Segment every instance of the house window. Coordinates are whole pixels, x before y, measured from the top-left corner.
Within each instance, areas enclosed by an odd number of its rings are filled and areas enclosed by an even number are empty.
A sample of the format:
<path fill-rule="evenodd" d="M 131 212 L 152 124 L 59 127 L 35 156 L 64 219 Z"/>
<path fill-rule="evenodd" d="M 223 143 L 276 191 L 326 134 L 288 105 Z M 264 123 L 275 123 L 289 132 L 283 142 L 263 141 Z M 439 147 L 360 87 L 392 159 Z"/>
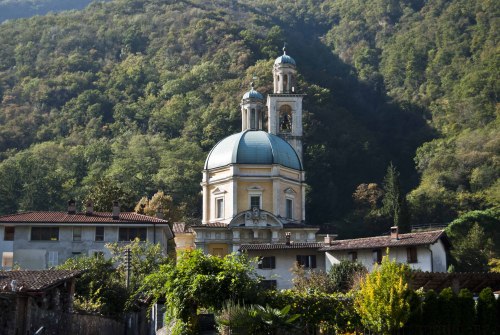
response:
<path fill-rule="evenodd" d="M 14 240 L 15 228 L 16 227 L 10 226 L 6 226 L 4 229 L 4 240 L 7 241 L 12 241 Z"/>
<path fill-rule="evenodd" d="M 250 199 L 250 208 L 252 209 L 256 207 L 260 209 L 261 207 L 260 201 L 261 197 L 259 196 L 251 196 Z"/>
<path fill-rule="evenodd" d="M 100 242 L 104 241 L 104 227 L 96 227 L 95 230 L 95 241 Z"/>
<path fill-rule="evenodd" d="M 224 199 L 222 198 L 216 198 L 216 218 L 223 218 L 224 216 Z"/>
<path fill-rule="evenodd" d="M 417 248 L 415 247 L 408 247 L 407 250 L 407 263 L 416 263 L 418 262 L 417 255 Z"/>
<path fill-rule="evenodd" d="M 80 227 L 74 227 L 73 230 L 73 241 L 81 241 L 82 228 Z"/>
<path fill-rule="evenodd" d="M 58 241 L 59 239 L 59 227 L 32 227 L 31 230 L 31 240 L 34 241 Z"/>
<path fill-rule="evenodd" d="M 375 249 L 377 250 L 373 250 L 372 255 L 374 265 L 376 263 L 381 264 L 382 258 L 382 253 L 381 249 Z"/>
<path fill-rule="evenodd" d="M 132 241 L 137 238 L 141 241 L 146 241 L 147 237 L 147 228 L 139 227 L 120 227 L 119 230 L 119 241 Z"/>
<path fill-rule="evenodd" d="M 275 269 L 275 256 L 267 256 L 265 257 L 260 257 L 258 264 L 258 268 L 261 269 Z"/>
<path fill-rule="evenodd" d="M 305 268 L 316 268 L 316 255 L 297 255 L 296 258 L 297 264 Z"/>
<path fill-rule="evenodd" d="M 5 268 L 12 268 L 13 264 L 13 252 L 3 252 L 2 255 L 2 267 Z"/>
<path fill-rule="evenodd" d="M 293 219 L 293 200 L 291 199 L 286 199 L 285 206 L 285 210 L 286 218 L 289 219 Z"/>
<path fill-rule="evenodd" d="M 48 254 L 48 268 L 52 268 L 58 265 L 58 252 L 56 251 L 49 251 Z"/>
<path fill-rule="evenodd" d="M 352 261 L 356 261 L 358 256 L 356 251 L 350 251 L 352 252 L 348 252 L 348 259 Z"/>

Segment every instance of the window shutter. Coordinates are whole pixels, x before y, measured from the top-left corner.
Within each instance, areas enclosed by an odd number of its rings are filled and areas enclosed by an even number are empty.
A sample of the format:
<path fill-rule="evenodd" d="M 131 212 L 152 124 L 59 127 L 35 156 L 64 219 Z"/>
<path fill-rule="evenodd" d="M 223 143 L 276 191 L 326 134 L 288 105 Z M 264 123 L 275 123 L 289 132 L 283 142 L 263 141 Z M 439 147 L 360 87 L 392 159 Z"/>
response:
<path fill-rule="evenodd" d="M 276 265 L 275 267 L 275 256 L 272 256 L 271 259 L 271 268 L 274 269 L 275 269 Z"/>

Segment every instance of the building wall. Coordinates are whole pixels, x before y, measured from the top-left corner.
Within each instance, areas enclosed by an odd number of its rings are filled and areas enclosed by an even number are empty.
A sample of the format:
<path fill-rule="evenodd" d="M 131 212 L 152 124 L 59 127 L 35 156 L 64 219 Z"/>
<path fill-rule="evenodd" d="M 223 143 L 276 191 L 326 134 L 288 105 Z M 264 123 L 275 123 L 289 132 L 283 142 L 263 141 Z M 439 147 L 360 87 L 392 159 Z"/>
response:
<path fill-rule="evenodd" d="M 316 262 L 317 268 L 313 271 L 324 271 L 325 257 L 324 253 L 318 252 L 314 249 L 285 249 L 281 250 L 270 250 L 248 251 L 248 255 L 250 258 L 270 256 L 275 256 L 275 261 L 276 269 L 258 269 L 255 263 L 256 272 L 267 280 L 276 280 L 277 285 L 277 289 L 287 289 L 293 287 L 293 281 L 292 283 L 293 275 L 291 270 L 296 262 L 296 255 L 316 255 Z"/>
<path fill-rule="evenodd" d="M 5 241 L 4 238 L 4 230 L 5 226 L 1 225 L 0 226 L 0 269 L 3 269 L 2 264 L 3 263 L 1 263 L 5 252 L 5 256 L 10 256 L 10 253 L 14 252 L 13 251 L 13 241 Z M 5 270 L 11 269 L 10 268 L 10 267 L 6 267 Z"/>
<path fill-rule="evenodd" d="M 447 272 L 446 250 L 445 246 L 444 245 L 440 239 L 437 243 L 433 244 L 429 247 L 432 252 L 433 262 L 433 272 Z"/>
<path fill-rule="evenodd" d="M 16 226 L 15 236 L 15 240 L 13 244 L 14 262 L 24 269 L 44 269 L 49 267 L 50 252 L 57 253 L 57 264 L 62 264 L 69 258 L 80 255 L 85 256 L 90 256 L 97 252 L 102 252 L 106 258 L 112 257 L 109 250 L 105 247 L 106 243 L 118 242 L 119 227 L 104 226 L 104 241 L 95 241 L 95 226 L 86 227 L 82 227 L 81 236 L 81 241 L 73 241 L 73 226 L 59 226 L 59 241 L 31 241 L 31 226 Z M 161 227 L 147 227 L 147 239 L 152 242 L 155 240 L 154 236 L 156 230 L 156 243 L 160 243 L 163 247 L 165 255 L 167 251 L 167 240 L 165 228 Z M 53 224 L 51 227 L 57 226 Z"/>
<path fill-rule="evenodd" d="M 261 193 L 262 195 L 261 201 L 263 210 L 273 213 L 273 188 L 272 181 L 268 179 L 261 179 L 263 180 L 249 181 L 238 181 L 237 206 L 236 213 L 242 212 L 250 209 L 250 198 L 249 193 Z M 247 188 L 257 186 L 261 188 L 261 190 L 256 190 L 254 191 Z"/>
<path fill-rule="evenodd" d="M 417 263 L 413 263 L 407 264 L 413 269 L 418 269 L 424 271 L 432 271 L 431 257 L 431 253 L 427 247 L 428 246 L 419 246 L 417 249 Z M 333 264 L 338 264 L 341 259 L 351 259 L 348 251 L 328 251 L 325 258 L 326 262 L 325 267 L 327 272 Z M 362 249 L 357 251 L 357 261 L 364 265 L 370 272 L 374 269 L 373 256 L 373 249 Z M 399 248 L 391 248 L 389 251 L 390 260 L 395 260 L 399 263 L 407 263 L 407 247 L 401 247 Z M 434 263 L 436 263 L 436 258 L 440 258 L 441 263 L 441 255 L 436 255 L 434 258 Z M 386 250 L 382 248 L 382 256 L 386 256 Z M 436 273 L 436 269 L 434 265 L 434 270 Z M 437 242 L 442 245 L 441 241 Z M 444 253 L 444 248 L 441 249 Z"/>

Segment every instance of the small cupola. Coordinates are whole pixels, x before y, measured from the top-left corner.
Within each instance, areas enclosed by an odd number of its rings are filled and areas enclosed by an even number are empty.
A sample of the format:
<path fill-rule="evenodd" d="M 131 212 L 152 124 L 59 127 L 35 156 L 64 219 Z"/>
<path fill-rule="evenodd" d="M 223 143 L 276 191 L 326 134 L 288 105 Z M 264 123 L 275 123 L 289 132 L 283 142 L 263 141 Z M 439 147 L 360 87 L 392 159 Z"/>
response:
<path fill-rule="evenodd" d="M 264 115 L 263 108 L 264 96 L 260 93 L 254 89 L 254 84 L 252 81 L 250 90 L 246 92 L 243 96 L 241 103 L 242 123 L 242 131 L 249 130 L 259 130 L 263 129 L 264 125 Z"/>
<path fill-rule="evenodd" d="M 295 93 L 295 86 L 296 64 L 295 60 L 286 53 L 286 45 L 283 48 L 283 55 L 280 56 L 275 60 L 273 69 L 274 87 L 274 94 L 284 94 Z"/>

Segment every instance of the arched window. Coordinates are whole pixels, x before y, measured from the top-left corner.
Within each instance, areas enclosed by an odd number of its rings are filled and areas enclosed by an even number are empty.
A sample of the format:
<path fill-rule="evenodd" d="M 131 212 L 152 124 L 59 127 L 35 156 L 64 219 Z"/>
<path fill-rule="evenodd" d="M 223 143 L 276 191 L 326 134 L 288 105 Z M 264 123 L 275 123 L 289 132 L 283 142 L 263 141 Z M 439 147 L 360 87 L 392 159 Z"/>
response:
<path fill-rule="evenodd" d="M 292 131 L 292 110 L 290 106 L 288 105 L 282 105 L 279 109 L 279 129 L 281 133 L 288 133 Z"/>
<path fill-rule="evenodd" d="M 287 92 L 289 91 L 288 86 L 288 75 L 284 75 L 283 84 L 283 92 Z"/>
<path fill-rule="evenodd" d="M 250 117 L 250 129 L 257 129 L 257 118 L 256 111 L 253 107 L 251 110 Z"/>

